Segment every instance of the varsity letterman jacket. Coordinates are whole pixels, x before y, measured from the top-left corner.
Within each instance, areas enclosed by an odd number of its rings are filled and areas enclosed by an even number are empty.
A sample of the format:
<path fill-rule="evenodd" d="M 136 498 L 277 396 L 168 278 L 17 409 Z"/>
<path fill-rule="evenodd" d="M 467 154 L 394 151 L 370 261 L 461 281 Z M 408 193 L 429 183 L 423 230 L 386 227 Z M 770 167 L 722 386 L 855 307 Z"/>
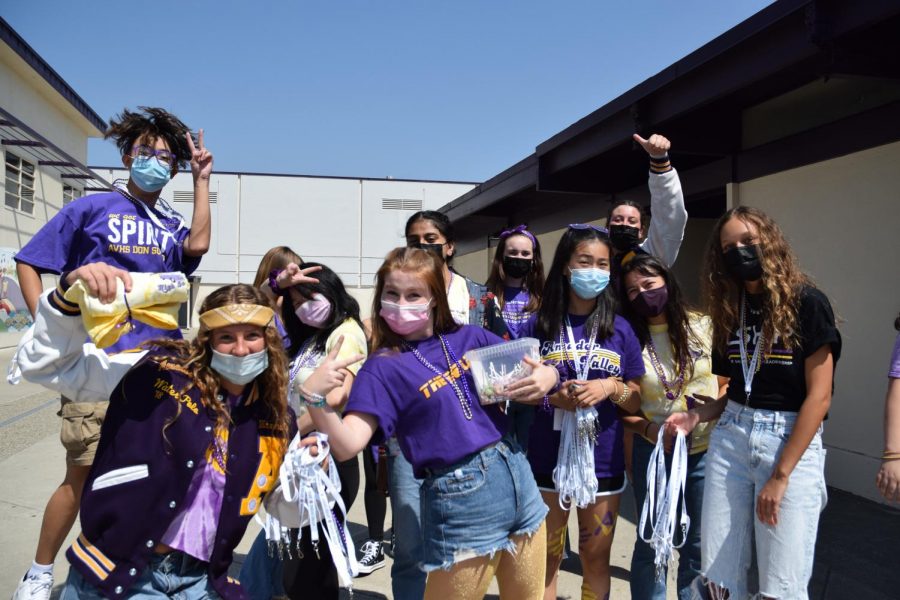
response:
<path fill-rule="evenodd" d="M 73 568 L 109 598 L 123 598 L 152 558 L 154 549 L 179 511 L 184 508 L 188 489 L 196 470 L 204 468 L 214 437 L 215 415 L 201 404 L 199 392 L 181 367 L 166 360 L 165 350 L 157 349 L 108 355 L 91 344 L 84 344 L 85 332 L 76 307 L 63 300 L 60 289 L 42 295 L 34 325 L 20 343 L 16 357 L 25 379 L 47 386 L 76 401 L 110 400 L 93 466 L 83 489 L 80 511 L 81 533 L 66 554 Z M 229 600 L 246 598 L 237 581 L 226 576 L 235 549 L 266 493 L 275 486 L 287 441 L 276 433 L 273 421 L 260 401 L 247 405 L 242 401 L 231 411 L 232 425 L 228 435 L 225 486 L 218 527 L 208 569 L 209 580 L 219 594 Z"/>

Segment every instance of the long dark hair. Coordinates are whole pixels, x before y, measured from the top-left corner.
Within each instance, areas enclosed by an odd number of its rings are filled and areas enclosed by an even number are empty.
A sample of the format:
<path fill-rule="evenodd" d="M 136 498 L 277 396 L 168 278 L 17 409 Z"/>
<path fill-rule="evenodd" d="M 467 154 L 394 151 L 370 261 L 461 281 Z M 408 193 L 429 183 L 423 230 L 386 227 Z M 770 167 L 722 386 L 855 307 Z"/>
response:
<path fill-rule="evenodd" d="M 442 267 L 437 257 L 427 251 L 417 248 L 399 247 L 389 252 L 376 275 L 376 285 L 373 301 L 371 323 L 371 353 L 381 350 L 397 350 L 403 342 L 402 337 L 392 331 L 380 313 L 382 307 L 381 300 L 387 275 L 396 270 L 413 274 L 421 279 L 428 287 L 432 295 L 432 308 L 434 312 L 433 327 L 433 334 L 454 332 L 460 327 L 452 317 L 443 283 Z"/>
<path fill-rule="evenodd" d="M 319 282 L 315 284 L 299 284 L 293 287 L 309 300 L 316 292 L 325 297 L 332 304 L 332 313 L 330 321 L 321 329 L 303 323 L 297 316 L 288 295 L 281 306 L 282 318 L 290 339 L 290 345 L 287 351 L 290 358 L 295 358 L 308 339 L 314 339 L 314 351 L 324 352 L 326 342 L 331 333 L 348 318 L 353 319 L 362 328 L 359 304 L 347 291 L 340 277 L 329 267 L 313 262 L 307 262 L 299 265 L 303 269 L 320 265 L 322 269 L 313 275 Z"/>
<path fill-rule="evenodd" d="M 505 289 L 504 282 L 506 275 L 503 268 L 503 260 L 507 241 L 515 235 L 520 235 L 532 242 L 533 248 L 532 268 L 524 279 L 524 287 L 529 291 L 529 300 L 524 312 L 533 313 L 539 309 L 545 280 L 540 243 L 535 236 L 529 232 L 514 231 L 505 236 L 502 234 L 493 259 L 491 270 L 485 285 L 498 301 L 498 305 L 502 307 L 505 301 L 504 294 Z"/>
<path fill-rule="evenodd" d="M 561 325 L 569 309 L 570 283 L 564 271 L 579 244 L 592 241 L 598 241 L 607 247 L 612 258 L 612 247 L 608 235 L 591 227 L 583 229 L 574 229 L 570 227 L 564 233 L 557 246 L 542 294 L 542 303 L 538 313 L 536 332 L 539 339 L 544 341 L 556 339 L 559 335 Z M 592 328 L 595 319 L 599 319 L 598 326 L 598 339 L 603 340 L 613 335 L 616 312 L 616 300 L 614 287 L 611 282 L 598 297 L 596 307 L 589 317 L 587 324 Z"/>
<path fill-rule="evenodd" d="M 660 277 L 664 280 L 668 293 L 668 301 L 665 308 L 665 314 L 668 324 L 668 334 L 673 350 L 676 367 L 682 364 L 686 366 L 685 378 L 690 379 L 693 375 L 693 363 L 691 350 L 701 350 L 705 347 L 701 339 L 691 327 L 689 317 L 690 307 L 684 299 L 676 277 L 660 260 L 651 255 L 637 254 L 633 259 L 622 266 L 620 273 L 622 279 L 620 303 L 622 314 L 631 324 L 643 348 L 650 341 L 650 333 L 647 320 L 634 311 L 632 303 L 628 297 L 624 280 L 629 273 L 635 272 L 648 277 Z"/>

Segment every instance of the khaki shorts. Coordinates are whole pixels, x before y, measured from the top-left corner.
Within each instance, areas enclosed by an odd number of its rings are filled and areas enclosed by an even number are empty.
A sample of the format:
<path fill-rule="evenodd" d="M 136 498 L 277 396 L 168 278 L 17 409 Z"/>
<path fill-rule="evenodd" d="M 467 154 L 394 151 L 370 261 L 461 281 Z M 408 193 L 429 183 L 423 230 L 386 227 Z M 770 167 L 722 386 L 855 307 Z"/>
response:
<path fill-rule="evenodd" d="M 62 404 L 58 415 L 62 417 L 60 440 L 66 451 L 66 465 L 83 466 L 90 466 L 93 462 L 96 450 L 100 437 L 100 429 L 107 410 L 108 402 L 75 402 L 65 397 L 61 397 Z"/>

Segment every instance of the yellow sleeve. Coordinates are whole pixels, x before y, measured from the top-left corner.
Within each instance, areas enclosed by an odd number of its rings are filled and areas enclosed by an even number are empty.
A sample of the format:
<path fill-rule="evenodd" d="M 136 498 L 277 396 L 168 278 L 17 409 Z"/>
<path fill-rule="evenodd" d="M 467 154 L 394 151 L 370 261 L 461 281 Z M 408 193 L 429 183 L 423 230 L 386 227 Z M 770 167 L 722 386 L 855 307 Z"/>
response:
<path fill-rule="evenodd" d="M 367 356 L 367 344 L 364 332 L 357 322 L 351 319 L 347 319 L 333 331 L 326 342 L 326 353 L 330 352 L 341 335 L 345 337 L 337 358 L 349 358 L 358 355 Z M 362 360 L 347 367 L 348 370 L 355 376 L 366 360 Z"/>

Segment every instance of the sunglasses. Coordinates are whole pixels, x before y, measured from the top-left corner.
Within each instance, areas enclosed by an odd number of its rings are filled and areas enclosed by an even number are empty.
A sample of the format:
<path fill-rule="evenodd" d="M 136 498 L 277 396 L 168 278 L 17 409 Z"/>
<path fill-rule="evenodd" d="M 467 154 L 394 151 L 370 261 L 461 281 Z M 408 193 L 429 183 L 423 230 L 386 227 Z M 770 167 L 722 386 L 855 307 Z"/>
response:
<path fill-rule="evenodd" d="M 577 230 L 586 230 L 591 229 L 606 236 L 610 235 L 608 229 L 590 224 L 578 223 L 568 224 L 568 229 Z"/>

